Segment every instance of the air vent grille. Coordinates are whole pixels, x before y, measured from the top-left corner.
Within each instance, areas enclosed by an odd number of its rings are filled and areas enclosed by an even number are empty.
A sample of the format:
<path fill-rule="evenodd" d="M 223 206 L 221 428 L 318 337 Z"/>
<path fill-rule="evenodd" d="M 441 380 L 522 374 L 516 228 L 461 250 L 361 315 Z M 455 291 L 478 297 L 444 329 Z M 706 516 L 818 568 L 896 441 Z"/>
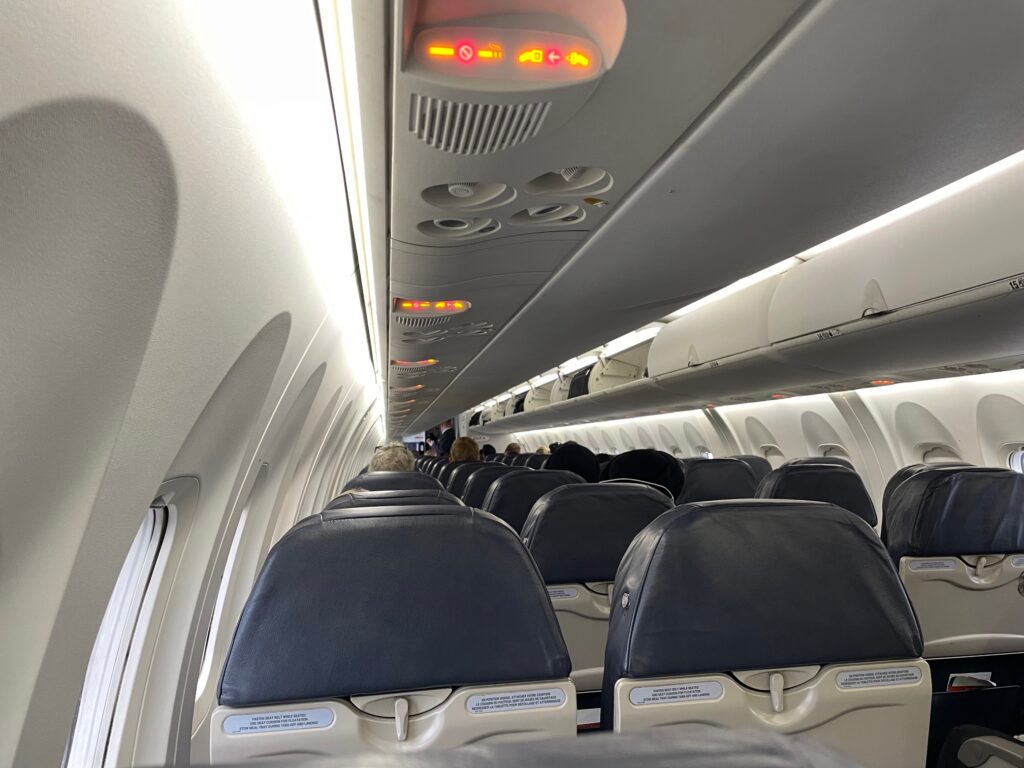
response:
<path fill-rule="evenodd" d="M 511 148 L 537 135 L 550 109 L 551 102 L 537 102 L 505 105 L 459 102 L 412 94 L 409 128 L 420 140 L 445 152 L 464 155 L 481 155 Z"/>
<path fill-rule="evenodd" d="M 433 327 L 444 324 L 450 321 L 451 316 L 425 316 L 405 315 L 396 313 L 394 316 L 396 323 L 404 326 L 416 328 L 426 328 Z"/>

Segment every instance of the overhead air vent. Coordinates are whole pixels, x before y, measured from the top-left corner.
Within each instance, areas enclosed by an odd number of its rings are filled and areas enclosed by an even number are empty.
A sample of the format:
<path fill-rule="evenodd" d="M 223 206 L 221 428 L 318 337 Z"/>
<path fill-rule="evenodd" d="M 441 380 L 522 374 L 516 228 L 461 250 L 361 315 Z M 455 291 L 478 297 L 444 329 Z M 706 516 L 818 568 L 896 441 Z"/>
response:
<path fill-rule="evenodd" d="M 511 223 L 522 226 L 558 226 L 578 223 L 585 218 L 585 212 L 579 205 L 569 204 L 552 203 L 532 206 L 513 214 L 510 219 Z"/>
<path fill-rule="evenodd" d="M 503 183 L 454 182 L 429 187 L 421 192 L 424 201 L 436 207 L 467 212 L 484 210 L 499 207 L 513 201 L 516 196 L 516 188 Z"/>
<path fill-rule="evenodd" d="M 458 241 L 485 236 L 497 231 L 501 225 L 499 221 L 491 218 L 477 218 L 467 219 L 452 217 L 444 217 L 420 222 L 417 227 L 422 234 L 435 238 L 453 241 Z"/>
<path fill-rule="evenodd" d="M 524 142 L 538 134 L 552 105 L 549 101 L 520 104 L 496 104 L 457 102 L 413 93 L 411 100 L 409 129 L 417 138 L 431 146 L 449 153 L 465 155 L 481 155 L 508 149 Z"/>
<path fill-rule="evenodd" d="M 605 192 L 613 186 L 613 179 L 610 173 L 602 168 L 572 165 L 540 175 L 526 184 L 525 191 L 532 195 L 567 195 L 596 194 Z"/>
<path fill-rule="evenodd" d="M 483 336 L 492 333 L 494 329 L 493 324 L 488 322 L 473 322 L 461 324 L 447 328 L 423 331 L 415 330 L 403 332 L 401 342 L 407 344 L 430 344 L 454 337 L 467 336 Z"/>

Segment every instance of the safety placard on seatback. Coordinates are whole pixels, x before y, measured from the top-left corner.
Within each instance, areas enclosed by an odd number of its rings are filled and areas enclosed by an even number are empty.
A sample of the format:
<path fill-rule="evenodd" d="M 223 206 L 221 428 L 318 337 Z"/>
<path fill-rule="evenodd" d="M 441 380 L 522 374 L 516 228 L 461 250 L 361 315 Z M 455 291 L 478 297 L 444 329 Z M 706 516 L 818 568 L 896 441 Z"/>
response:
<path fill-rule="evenodd" d="M 473 714 L 478 714 L 555 707 L 564 704 L 567 696 L 562 689 L 552 688 L 473 695 L 467 701 L 467 710 Z"/>
<path fill-rule="evenodd" d="M 669 685 L 637 687 L 630 690 L 629 695 L 630 702 L 635 705 L 642 705 L 717 700 L 722 698 L 724 694 L 723 687 L 719 682 L 713 681 L 682 683 Z"/>
<path fill-rule="evenodd" d="M 926 571 L 949 570 L 954 570 L 956 566 L 956 559 L 937 559 L 933 560 L 927 560 L 911 561 L 908 568 L 912 571 Z"/>
<path fill-rule="evenodd" d="M 918 683 L 922 678 L 922 670 L 917 667 L 898 667 L 888 668 L 848 671 L 841 672 L 837 677 L 837 686 L 842 689 L 849 689 L 903 685 Z"/>
<path fill-rule="evenodd" d="M 579 592 L 577 588 L 573 587 L 548 587 L 547 590 L 550 600 L 574 599 L 578 596 Z"/>
<path fill-rule="evenodd" d="M 263 732 L 285 731 L 324 728 L 330 726 L 334 720 L 334 714 L 328 707 L 307 709 L 231 715 L 224 720 L 223 729 L 226 734 L 243 734 Z"/>

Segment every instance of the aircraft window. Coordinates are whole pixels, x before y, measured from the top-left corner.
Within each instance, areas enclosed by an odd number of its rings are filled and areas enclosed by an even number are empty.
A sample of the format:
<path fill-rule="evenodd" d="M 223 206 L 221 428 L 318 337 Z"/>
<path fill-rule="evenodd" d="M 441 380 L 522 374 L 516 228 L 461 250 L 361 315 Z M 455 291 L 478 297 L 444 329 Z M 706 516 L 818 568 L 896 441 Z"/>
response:
<path fill-rule="evenodd" d="M 939 445 L 926 450 L 923 454 L 922 459 L 925 464 L 940 463 L 951 461 L 960 461 L 961 457 L 956 451 L 949 447 L 944 445 Z"/>
<path fill-rule="evenodd" d="M 269 468 L 269 464 L 263 463 L 255 480 L 247 502 L 239 516 L 222 574 L 213 613 L 207 635 L 195 696 L 198 702 L 208 683 L 214 655 L 213 650 L 222 624 L 223 612 L 241 540 L 251 506 L 264 484 Z"/>
<path fill-rule="evenodd" d="M 706 447 L 702 446 L 698 446 L 696 450 L 699 457 L 705 459 L 710 459 L 714 458 L 713 453 Z"/>
<path fill-rule="evenodd" d="M 846 450 L 840 446 L 833 445 L 824 447 L 823 454 L 821 455 L 828 457 L 837 457 L 847 459 L 851 458 Z"/>
<path fill-rule="evenodd" d="M 132 639 L 139 623 L 144 600 L 152 582 L 155 567 L 170 524 L 170 510 L 163 505 L 154 505 L 147 512 L 126 557 L 104 614 L 90 657 L 65 762 L 69 766 L 98 767 L 103 765 L 108 741 Z"/>
<path fill-rule="evenodd" d="M 1010 453 L 1007 460 L 1009 468 L 1019 473 L 1024 473 L 1024 448 L 1017 448 Z"/>

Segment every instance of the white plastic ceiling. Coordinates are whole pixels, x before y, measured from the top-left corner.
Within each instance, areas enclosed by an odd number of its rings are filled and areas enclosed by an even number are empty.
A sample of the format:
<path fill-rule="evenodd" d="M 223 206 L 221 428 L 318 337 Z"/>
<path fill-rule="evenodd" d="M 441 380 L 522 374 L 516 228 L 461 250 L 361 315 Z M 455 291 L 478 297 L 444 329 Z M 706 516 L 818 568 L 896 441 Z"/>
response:
<path fill-rule="evenodd" d="M 403 327 L 391 323 L 391 358 L 434 357 L 442 362 L 414 381 L 391 380 L 391 385 L 425 384 L 421 393 L 393 397 L 417 402 L 392 409 L 393 434 L 417 432 L 582 351 L 641 325 L 735 279 L 809 247 L 1016 151 L 1024 122 L 1024 48 L 1018 44 L 1024 24 L 1024 6 L 1012 0 L 994 0 L 978 7 L 953 0 L 869 0 L 800 4 L 794 1 L 662 2 L 627 2 L 628 28 L 619 59 L 583 107 L 566 125 L 509 150 L 481 156 L 458 156 L 408 139 L 408 101 L 395 99 L 392 106 L 391 289 L 393 297 L 469 299 L 475 305 L 459 321 L 491 323 L 495 330 L 489 335 L 454 337 L 429 345 L 403 345 Z M 535 176 L 570 164 L 605 167 L 615 179 L 607 209 L 590 208 L 583 223 L 560 231 L 517 234 L 510 223 L 486 240 L 460 245 L 432 245 L 415 227 L 424 216 L 422 189 L 459 180 L 523 184 Z M 393 51 L 393 94 L 401 91 L 401 44 Z M 401 41 L 403 5 L 396 6 L 393 41 Z M 521 194 L 506 213 L 526 205 Z"/>

